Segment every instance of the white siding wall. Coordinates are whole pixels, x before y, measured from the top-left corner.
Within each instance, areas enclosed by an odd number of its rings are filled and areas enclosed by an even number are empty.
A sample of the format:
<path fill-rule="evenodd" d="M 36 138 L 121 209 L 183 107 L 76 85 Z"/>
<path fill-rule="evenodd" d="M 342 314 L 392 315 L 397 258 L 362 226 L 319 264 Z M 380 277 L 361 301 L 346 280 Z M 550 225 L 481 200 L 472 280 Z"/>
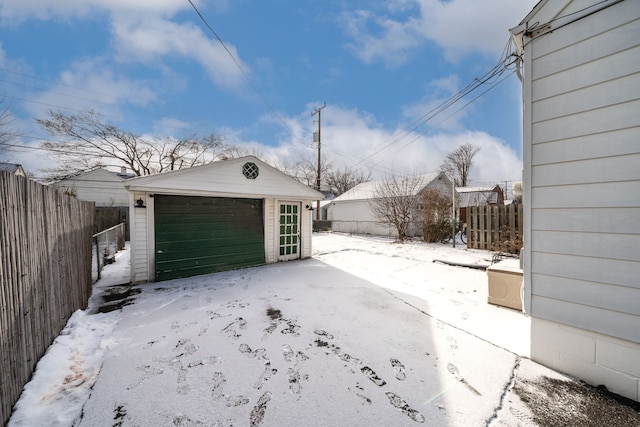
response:
<path fill-rule="evenodd" d="M 128 191 L 124 188 L 125 180 L 105 170 L 98 169 L 83 174 L 76 177 L 72 177 L 53 184 L 54 186 L 67 188 L 76 191 L 77 198 L 81 200 L 94 201 L 97 207 L 121 207 L 128 206 Z"/>
<path fill-rule="evenodd" d="M 332 204 L 330 220 L 332 221 L 332 231 L 361 234 L 388 235 L 395 236 L 398 235 L 394 228 L 379 222 L 372 212 L 368 200 L 359 199 L 361 200 L 351 200 L 339 201 Z"/>
<path fill-rule="evenodd" d="M 595 346 L 606 347 L 604 337 L 621 340 L 637 356 L 640 339 L 640 175 L 640 29 L 640 8 L 636 1 L 624 1 L 532 40 L 525 37 L 524 128 L 525 198 L 525 271 L 526 307 L 535 320 L 534 326 L 545 333 L 532 333 L 532 357 L 569 372 L 571 364 L 551 354 L 572 355 L 576 352 L 572 341 L 557 338 L 570 329 L 572 337 L 583 336 Z M 638 372 L 620 372 L 616 366 L 600 366 L 573 372 L 585 379 L 607 384 L 604 372 L 611 371 L 610 381 L 616 384 L 616 377 L 623 376 L 629 381 L 617 391 L 638 400 Z M 592 4 L 576 1 L 571 7 L 577 9 Z"/>
<path fill-rule="evenodd" d="M 149 193 L 137 192 L 130 192 L 130 211 L 132 212 L 131 225 L 131 279 L 133 283 L 140 283 L 154 280 L 154 249 L 155 245 L 153 228 L 154 224 L 154 198 L 149 196 Z M 277 199 L 267 197 L 264 201 L 265 247 L 265 262 L 269 264 L 278 262 L 279 242 L 278 211 L 279 207 Z M 312 257 L 312 213 L 303 207 L 313 201 L 308 200 L 299 202 L 302 208 L 300 216 L 301 220 L 300 226 L 301 244 L 300 253 L 302 258 Z M 141 198 L 145 200 L 146 208 L 135 208 L 135 200 Z"/>
<path fill-rule="evenodd" d="M 313 218 L 315 217 L 315 213 L 305 208 L 306 205 L 311 205 L 315 206 L 315 201 L 308 200 L 301 202 L 301 208 L 300 212 L 301 222 L 300 226 L 301 242 L 301 258 L 307 258 L 312 256 L 312 246 Z"/>
<path fill-rule="evenodd" d="M 149 206 L 153 199 L 148 197 L 145 193 L 132 193 L 130 195 L 130 202 L 131 222 L 130 226 L 131 264 L 131 281 L 134 283 L 146 282 L 152 280 L 149 270 L 149 260 L 150 250 L 153 251 L 153 247 L 150 248 L 149 229 L 147 218 Z M 141 198 L 143 199 L 147 208 L 135 208 L 135 200 Z"/>
<path fill-rule="evenodd" d="M 373 213 L 370 204 L 369 199 L 358 199 L 354 200 L 339 200 L 331 203 L 328 212 L 328 218 L 332 223 L 332 231 L 348 233 L 381 235 L 397 237 L 397 231 L 395 227 L 380 222 Z M 434 189 L 446 195 L 450 195 L 453 191 L 450 181 L 436 179 L 425 186 L 425 189 Z M 416 229 L 412 223 L 407 233 L 410 235 L 422 235 L 422 229 Z"/>
<path fill-rule="evenodd" d="M 278 203 L 272 198 L 268 198 L 264 200 L 264 213 L 265 235 L 265 262 L 268 264 L 277 262 L 278 246 L 277 248 L 278 241 L 276 235 L 278 228 Z"/>

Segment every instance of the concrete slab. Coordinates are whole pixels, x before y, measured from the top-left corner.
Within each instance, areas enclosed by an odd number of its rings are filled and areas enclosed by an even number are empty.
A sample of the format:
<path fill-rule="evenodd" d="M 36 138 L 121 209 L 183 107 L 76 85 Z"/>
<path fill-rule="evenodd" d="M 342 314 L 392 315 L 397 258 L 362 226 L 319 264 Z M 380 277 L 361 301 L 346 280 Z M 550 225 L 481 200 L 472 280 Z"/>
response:
<path fill-rule="evenodd" d="M 430 316 L 382 288 L 317 260 L 312 259 L 245 270 L 241 276 L 227 273 L 142 286 L 135 304 L 122 308 L 122 317 L 112 336 L 118 344 L 111 347 L 84 411 L 81 426 L 103 425 L 107 419 L 118 425 L 348 425 L 352 426 L 425 424 L 432 425 L 483 425 L 494 416 L 512 376 L 518 356 Z"/>

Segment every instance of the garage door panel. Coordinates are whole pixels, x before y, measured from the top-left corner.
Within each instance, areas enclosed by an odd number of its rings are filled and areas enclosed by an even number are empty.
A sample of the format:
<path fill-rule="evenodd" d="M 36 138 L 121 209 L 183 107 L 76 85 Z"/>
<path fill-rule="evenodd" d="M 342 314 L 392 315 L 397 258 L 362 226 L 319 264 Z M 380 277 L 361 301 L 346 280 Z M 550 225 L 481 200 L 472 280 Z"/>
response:
<path fill-rule="evenodd" d="M 156 280 L 163 280 L 265 264 L 264 246 L 264 233 L 262 200 L 246 199 L 211 198 L 188 196 L 176 196 L 156 195 L 155 202 L 156 274 Z"/>
<path fill-rule="evenodd" d="M 213 241 L 201 242 L 197 245 L 178 245 L 161 249 L 162 252 L 156 254 L 156 262 L 166 262 L 184 260 L 208 258 L 213 259 L 223 259 L 227 257 L 230 259 L 240 258 L 238 259 L 259 258 L 264 258 L 263 251 L 254 251 L 255 245 L 243 245 L 241 246 L 235 245 L 230 242 L 226 243 L 215 240 Z M 211 245 L 216 245 L 216 253 L 212 252 Z"/>

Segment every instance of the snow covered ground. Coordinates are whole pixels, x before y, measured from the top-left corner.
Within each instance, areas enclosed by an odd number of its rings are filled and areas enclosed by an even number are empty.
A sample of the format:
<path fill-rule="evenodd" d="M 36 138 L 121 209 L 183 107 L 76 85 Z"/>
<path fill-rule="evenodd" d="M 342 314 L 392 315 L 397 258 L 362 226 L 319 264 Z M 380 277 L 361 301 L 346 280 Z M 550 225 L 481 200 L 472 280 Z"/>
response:
<path fill-rule="evenodd" d="M 527 360 L 529 335 L 528 317 L 519 312 L 487 304 L 487 277 L 484 271 L 432 262 L 436 259 L 471 264 L 490 264 L 491 253 L 416 242 L 398 244 L 389 239 L 322 233 L 314 234 L 314 257 L 310 259 L 133 287 L 117 286 L 128 282 L 128 249 L 117 255 L 116 263 L 106 267 L 86 311 L 77 311 L 36 368 L 36 372 L 20 399 L 8 426 L 185 426 L 392 425 L 533 425 L 533 413 L 511 392 L 518 370 L 533 378 L 543 377 L 566 381 L 564 377 Z"/>

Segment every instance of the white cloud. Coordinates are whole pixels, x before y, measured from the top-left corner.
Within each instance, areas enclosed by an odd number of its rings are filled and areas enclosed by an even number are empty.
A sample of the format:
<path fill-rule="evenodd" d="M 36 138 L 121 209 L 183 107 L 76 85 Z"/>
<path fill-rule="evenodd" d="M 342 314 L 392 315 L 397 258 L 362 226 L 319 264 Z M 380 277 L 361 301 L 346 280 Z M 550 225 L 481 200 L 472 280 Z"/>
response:
<path fill-rule="evenodd" d="M 191 23 L 178 23 L 170 20 L 177 12 L 191 9 L 191 5 L 185 0 L 69 0 L 52 2 L 47 0 L 20 0 L 22 1 L 6 2 L 0 5 L 0 16 L 4 25 L 16 25 L 28 19 L 45 20 L 87 18 L 108 14 L 111 24 L 113 43 L 117 50 L 116 54 L 118 58 L 142 62 L 151 67 L 158 67 L 158 61 L 177 55 L 194 60 L 204 68 L 213 82 L 222 87 L 239 87 L 243 82 L 242 72 L 222 46 L 214 39 L 203 32 L 201 28 Z M 249 72 L 248 66 L 242 62 L 236 49 L 232 44 L 225 44 L 245 72 Z M 227 0 L 219 0 L 206 6 L 210 9 L 220 10 L 227 7 Z"/>
<path fill-rule="evenodd" d="M 391 66 L 396 66 L 407 62 L 422 44 L 428 41 L 434 42 L 444 50 L 446 59 L 455 63 L 461 56 L 471 53 L 479 53 L 498 59 L 509 38 L 508 29 L 516 25 L 536 4 L 537 0 L 514 1 L 510 0 L 448 0 L 397 0 L 387 3 L 387 9 L 383 14 L 362 10 L 353 11 L 342 16 L 345 32 L 355 40 L 348 46 L 364 63 L 379 61 Z"/>
<path fill-rule="evenodd" d="M 421 41 L 412 29 L 415 22 L 411 17 L 407 22 L 398 22 L 386 17 L 380 17 L 369 11 L 359 10 L 352 13 L 342 15 L 341 22 L 346 33 L 355 40 L 347 46 L 359 59 L 368 64 L 380 60 L 391 66 L 396 66 L 402 64 L 408 60 L 410 52 L 419 45 Z M 368 28 L 372 26 L 376 28 L 376 35 Z"/>
<path fill-rule="evenodd" d="M 182 135 L 189 131 L 191 125 L 189 122 L 179 119 L 171 117 L 164 117 L 153 122 L 153 130 L 155 134 L 162 135 Z"/>
<path fill-rule="evenodd" d="M 157 99 L 154 93 L 145 82 L 122 77 L 107 63 L 102 58 L 94 58 L 75 62 L 59 76 L 58 83 L 50 87 L 45 91 L 29 96 L 35 101 L 25 104 L 25 108 L 36 117 L 44 117 L 49 109 L 58 109 L 59 105 L 64 105 L 66 109 L 84 111 L 92 109 L 108 115 L 118 115 L 120 111 L 119 106 L 123 103 L 138 105 L 144 105 Z"/>
<path fill-rule="evenodd" d="M 322 154 L 337 168 L 361 169 L 366 172 L 371 171 L 374 179 L 380 179 L 393 174 L 430 173 L 438 170 L 446 155 L 464 143 L 471 143 L 481 147 L 474 160 L 474 166 L 471 172 L 471 181 L 477 185 L 502 183 L 506 180 L 517 180 L 521 178 L 522 163 L 517 154 L 503 141 L 483 132 L 475 132 L 466 130 L 452 131 L 444 131 L 428 136 L 404 132 L 400 129 L 386 129 L 371 114 L 357 110 L 332 105 L 322 111 Z M 274 147 L 268 147 L 256 141 L 243 141 L 241 132 L 225 129 L 224 133 L 226 141 L 260 153 L 265 160 L 294 163 L 302 159 L 316 159 L 316 148 L 310 144 L 301 144 L 296 138 L 291 138 Z M 307 111 L 295 118 L 286 118 L 288 125 L 298 135 L 311 135 L 314 129 L 309 123 Z"/>
<path fill-rule="evenodd" d="M 40 0 L 18 0 L 0 2 L 0 17 L 4 25 L 18 24 L 24 21 L 32 19 L 42 20 L 57 19 L 66 19 L 84 17 L 103 12 L 132 14 L 141 16 L 151 14 L 163 16 L 172 16 L 180 11 L 190 9 L 191 5 L 185 0 L 66 0 L 62 1 Z M 207 9 L 223 10 L 228 7 L 228 0 L 207 1 Z M 194 0 L 196 6 L 204 8 L 203 1 Z"/>
<path fill-rule="evenodd" d="M 440 0 L 419 0 L 421 13 L 421 19 L 420 32 L 428 39 L 434 41 L 445 50 L 445 54 L 448 59 L 455 61 L 462 55 L 474 52 L 478 52 L 496 58 L 500 55 L 509 38 L 508 29 L 517 25 L 535 5 L 538 0 L 484 0 L 480 2 L 475 0 L 454 0 L 445 2 Z"/>
<path fill-rule="evenodd" d="M 193 59 L 201 65 L 216 84 L 225 87 L 238 87 L 243 80 L 241 71 L 220 43 L 207 37 L 201 29 L 190 23 L 180 24 L 159 18 L 129 19 L 121 19 L 113 22 L 114 37 L 119 57 L 123 60 L 144 62 L 150 65 L 155 61 L 177 55 Z M 225 44 L 245 72 L 249 71 L 247 65 L 242 63 L 234 46 Z"/>

